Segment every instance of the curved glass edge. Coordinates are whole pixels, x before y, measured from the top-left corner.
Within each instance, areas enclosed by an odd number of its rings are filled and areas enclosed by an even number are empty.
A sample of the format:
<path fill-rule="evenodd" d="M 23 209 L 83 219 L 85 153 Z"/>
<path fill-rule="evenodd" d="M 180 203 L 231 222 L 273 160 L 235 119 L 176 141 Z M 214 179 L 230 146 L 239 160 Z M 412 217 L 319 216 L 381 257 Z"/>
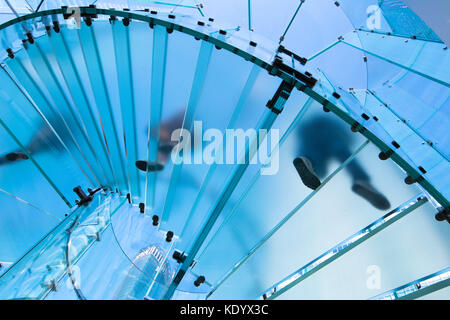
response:
<path fill-rule="evenodd" d="M 313 89 L 301 85 L 297 88 L 302 91 L 324 106 L 327 109 L 334 113 L 358 132 L 364 136 L 377 146 L 380 150 L 404 170 L 407 174 L 424 188 L 437 201 L 445 208 L 450 208 L 450 204 L 445 188 L 436 187 L 432 182 L 427 179 L 426 172 L 424 172 L 400 149 L 390 146 L 394 140 L 390 136 L 373 118 L 368 120 L 363 118 L 367 116 L 364 112 L 359 115 L 353 115 L 336 102 L 332 102 L 333 97 L 329 100 Z M 364 124 L 370 121 L 371 126 L 365 126 Z"/>
<path fill-rule="evenodd" d="M 105 230 L 110 222 L 110 216 L 127 201 L 115 195 L 101 194 L 93 199 L 87 206 L 75 207 L 66 218 L 6 271 L 0 276 L 0 299 L 42 299 L 51 291 L 56 289 L 57 284 L 66 273 L 71 274 L 72 267 L 85 253 L 95 241 L 99 241 L 101 233 Z"/>
<path fill-rule="evenodd" d="M 371 298 L 370 300 L 407 300 L 416 299 L 431 293 L 438 290 L 448 287 L 450 284 L 450 267 L 447 268 L 419 279 Z"/>
<path fill-rule="evenodd" d="M 260 299 L 274 299 L 316 272 L 363 242 L 367 240 L 390 225 L 422 205 L 427 202 L 427 197 L 420 195 L 409 200 L 354 234 L 341 242 L 309 263 L 299 269 L 259 295 Z"/>
<path fill-rule="evenodd" d="M 383 104 L 371 90 L 367 90 L 365 106 L 362 105 L 357 96 L 357 92 L 353 90 L 348 92 L 330 82 L 326 75 L 322 72 L 318 82 L 317 89 L 324 97 L 329 99 L 337 105 L 344 112 L 346 112 L 355 119 L 362 119 L 351 124 L 353 131 L 363 133 L 368 130 L 374 134 L 381 140 L 385 142 L 389 147 L 385 153 L 388 157 L 396 150 L 397 154 L 415 168 L 417 172 L 421 172 L 421 174 L 415 178 L 417 182 L 424 178 L 428 180 L 434 187 L 442 192 L 443 196 L 448 198 L 448 189 L 445 184 L 435 173 L 448 166 L 448 160 L 446 155 L 437 149 L 431 144 L 417 131 L 412 127 L 400 120 L 396 112 Z M 420 151 L 410 147 L 412 139 L 420 147 Z M 382 107 L 375 110 L 374 106 L 381 103 Z M 338 93 L 338 98 L 334 97 L 335 93 Z"/>
<path fill-rule="evenodd" d="M 443 42 L 429 26 L 401 0 L 361 0 L 356 2 L 349 0 L 340 0 L 338 3 L 342 11 L 355 28 L 359 28 L 395 34 L 406 37 L 414 37 L 429 41 Z"/>
<path fill-rule="evenodd" d="M 172 14 L 163 12 L 151 11 L 120 11 L 112 9 L 103 9 L 92 7 L 79 7 L 79 13 L 80 17 L 90 17 L 99 20 L 109 20 L 110 16 L 132 19 L 155 24 L 160 25 L 169 29 L 176 30 L 197 37 L 240 55 L 248 60 L 260 60 L 259 65 L 263 62 L 270 63 L 277 51 L 277 44 L 257 34 L 247 30 L 228 28 L 223 28 L 216 26 L 212 18 L 211 20 L 204 18 L 197 19 L 191 16 L 180 14 Z M 1 25 L 0 30 L 3 37 L 1 44 L 6 51 L 10 46 L 13 50 L 19 48 L 22 41 L 31 35 L 35 38 L 46 33 L 45 26 L 49 26 L 51 23 L 68 24 L 76 28 L 80 20 L 74 22 L 69 20 L 73 13 L 66 8 L 55 9 L 37 12 L 15 18 Z M 4 50 L 0 56 L 1 61 L 7 56 Z M 70 17 L 67 20 L 63 18 L 66 14 Z M 14 26 L 13 30 L 7 27 Z"/>
<path fill-rule="evenodd" d="M 167 238 L 170 233 L 154 225 L 151 217 L 140 213 L 137 207 L 130 205 L 125 205 L 111 220 L 110 226 L 113 236 L 113 241 L 119 250 L 110 250 L 120 252 L 119 256 L 113 255 L 107 262 L 118 264 L 115 259 L 127 260 L 128 267 L 127 276 L 120 286 L 125 292 L 129 290 L 133 292 L 130 296 L 136 299 L 143 299 L 148 300 L 161 299 L 167 290 L 170 283 L 173 279 L 179 262 L 174 258 L 179 239 L 178 235 L 173 235 L 173 238 Z M 177 291 L 175 298 L 181 299 L 204 298 L 210 290 L 210 286 L 207 282 L 194 284 L 199 277 L 190 270 L 186 275 Z M 149 264 L 142 263 L 151 256 L 153 262 Z M 143 235 L 139 240 L 133 236 L 137 233 Z M 103 267 L 108 270 L 108 265 Z"/>
<path fill-rule="evenodd" d="M 128 11 L 122 11 L 99 9 L 92 7 L 80 7 L 80 14 L 85 16 L 98 18 L 98 14 L 103 19 L 108 19 L 107 15 L 139 20 L 150 23 L 158 24 L 169 29 L 179 31 L 212 43 L 217 46 L 232 52 L 253 63 L 258 65 L 267 70 L 272 74 L 292 84 L 337 115 L 343 120 L 352 126 L 360 126 L 358 118 L 345 111 L 334 102 L 328 99 L 308 85 L 296 78 L 298 69 L 293 68 L 287 70 L 273 65 L 273 60 L 277 55 L 277 50 L 271 45 L 265 47 L 252 40 L 240 38 L 237 35 L 240 30 L 236 30 L 232 35 L 224 30 L 214 28 L 209 22 L 199 21 L 188 16 L 184 16 L 151 12 L 135 13 Z M 412 178 L 417 180 L 443 207 L 450 208 L 450 203 L 444 191 L 423 177 L 420 169 L 399 151 L 394 150 L 390 147 L 391 141 L 386 141 L 367 128 L 361 127 L 360 132 L 384 152 L 389 154 L 391 159 L 406 171 Z M 0 26 L 0 32 L 4 33 L 7 27 L 14 25 L 17 33 L 14 41 L 8 43 L 17 44 L 23 38 L 27 37 L 27 33 L 33 32 L 35 28 L 31 28 L 31 20 L 42 16 L 40 32 L 44 33 L 45 26 L 50 26 L 49 15 L 54 22 L 64 23 L 63 15 L 66 9 L 55 9 L 35 13 L 14 19 Z M 22 29 L 17 25 L 22 21 Z M 3 38 L 1 43 L 5 47 Z"/>

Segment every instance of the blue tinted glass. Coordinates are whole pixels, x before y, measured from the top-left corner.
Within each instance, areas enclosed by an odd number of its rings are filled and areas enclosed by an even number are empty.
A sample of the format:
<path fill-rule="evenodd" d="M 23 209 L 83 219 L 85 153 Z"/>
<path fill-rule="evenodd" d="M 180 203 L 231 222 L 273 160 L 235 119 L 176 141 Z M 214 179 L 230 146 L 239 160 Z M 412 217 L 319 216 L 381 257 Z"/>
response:
<path fill-rule="evenodd" d="M 440 298 L 448 296 L 449 233 L 445 231 L 450 208 L 449 151 L 449 52 L 438 24 L 441 14 L 435 11 L 433 18 L 399 0 L 284 1 L 276 6 L 260 1 L 204 2 L 188 1 L 96 1 L 93 7 L 89 1 L 28 1 L 0 2 L 0 90 L 0 199 L 1 209 L 0 255 L 0 299 L 415 299 Z"/>

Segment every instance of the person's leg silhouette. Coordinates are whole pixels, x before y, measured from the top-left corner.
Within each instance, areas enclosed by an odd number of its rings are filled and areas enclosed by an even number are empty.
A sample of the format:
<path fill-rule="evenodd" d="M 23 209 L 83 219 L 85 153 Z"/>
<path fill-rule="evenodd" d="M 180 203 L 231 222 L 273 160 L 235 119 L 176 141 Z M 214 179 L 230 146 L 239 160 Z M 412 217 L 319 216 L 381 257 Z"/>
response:
<path fill-rule="evenodd" d="M 317 115 L 300 124 L 298 134 L 299 148 L 299 157 L 295 158 L 293 163 L 304 185 L 314 190 L 320 186 L 322 180 L 327 174 L 327 168 L 330 160 L 336 159 L 341 163 L 345 162 L 351 155 L 350 148 L 353 142 L 353 136 L 348 128 L 343 125 L 342 121 L 327 115 Z M 371 203 L 376 208 L 382 210 L 387 210 L 390 206 L 388 199 L 371 184 L 370 177 L 355 158 L 346 167 L 346 169 L 352 177 L 352 191 Z"/>
<path fill-rule="evenodd" d="M 346 169 L 349 173 L 352 179 L 352 191 L 369 202 L 376 208 L 380 210 L 386 210 L 390 208 L 390 203 L 387 198 L 372 185 L 370 177 L 360 164 L 357 159 L 353 159 L 346 167 Z M 350 157 L 351 153 L 348 149 L 344 148 L 336 150 L 336 156 L 339 161 L 343 162 Z"/>

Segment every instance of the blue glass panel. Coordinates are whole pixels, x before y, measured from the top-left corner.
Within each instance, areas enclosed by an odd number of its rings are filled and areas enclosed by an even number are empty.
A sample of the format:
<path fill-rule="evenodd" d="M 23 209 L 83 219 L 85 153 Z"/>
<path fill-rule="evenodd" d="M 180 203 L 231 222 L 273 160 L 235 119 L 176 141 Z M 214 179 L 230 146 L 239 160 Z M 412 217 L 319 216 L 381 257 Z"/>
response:
<path fill-rule="evenodd" d="M 78 184 L 84 186 L 89 185 L 86 178 L 68 151 L 50 126 L 34 106 L 8 77 L 3 70 L 0 74 L 2 81 L 2 95 L 1 102 L 3 106 L 0 113 L 1 125 L 16 142 L 15 148 L 6 152 L 15 152 L 24 153 L 33 163 L 51 184 L 58 193 L 68 205 L 74 204 L 75 196 L 71 190 Z M 73 179 L 68 183 L 65 176 L 69 171 Z M 54 159 L 58 159 L 57 166 Z"/>
<path fill-rule="evenodd" d="M 173 216 L 168 222 L 168 226 L 177 233 L 181 233 L 190 214 L 188 210 L 197 210 L 192 206 L 197 206 L 194 202 L 200 191 L 202 180 L 205 179 L 211 164 L 206 162 L 212 160 L 208 157 L 203 155 L 207 142 L 203 140 L 209 129 L 215 129 L 215 132 L 219 131 L 225 133 L 224 129 L 227 127 L 227 121 L 232 120 L 234 109 L 238 102 L 242 89 L 246 82 L 252 66 L 244 60 L 239 58 L 232 54 L 223 50 L 215 50 L 210 60 L 203 91 L 199 99 L 195 115 L 195 121 L 190 129 L 191 135 L 191 144 L 192 154 L 186 156 L 187 161 L 183 166 L 181 170 L 177 197 L 182 196 L 185 202 L 192 204 L 189 208 L 178 201 L 172 209 Z M 234 69 L 226 68 L 230 63 L 235 64 L 238 68 Z M 205 190 L 202 190 L 200 195 L 199 202 Z M 234 118 L 233 123 L 237 120 L 239 113 Z M 214 114 L 210 113 L 213 107 Z"/>
<path fill-rule="evenodd" d="M 416 14 L 403 3 L 397 0 L 383 0 L 378 2 L 382 12 L 389 25 L 394 33 L 397 34 L 410 37 L 414 35 L 424 39 L 436 41 L 440 41 L 439 37 L 423 22 L 417 14 Z"/>
<path fill-rule="evenodd" d="M 39 206 L 44 203 L 36 199 L 30 199 L 35 203 L 30 203 L 29 201 L 22 198 L 24 195 L 30 197 L 30 192 L 24 188 L 21 193 L 26 193 L 20 197 L 7 191 L 4 188 L 7 183 L 6 179 L 2 179 L 2 186 L 0 189 L 0 200 L 5 212 L 15 212 L 11 215 L 1 214 L 0 233 L 0 252 L 2 258 L 2 262 L 15 262 L 45 234 L 60 221 L 63 216 L 59 211 L 55 214 L 49 212 L 47 208 L 43 209 Z M 59 208 L 67 211 L 67 207 L 62 203 Z M 24 166 L 18 166 L 22 169 L 27 169 L 30 173 L 30 168 L 24 168 Z M 45 184 L 45 181 L 38 181 L 38 183 Z M 18 172 L 14 167 L 9 169 Z M 42 194 L 40 196 L 48 196 L 52 191 L 48 195 Z M 8 189 L 14 189 L 9 186 Z"/>
<path fill-rule="evenodd" d="M 287 291 L 291 288 L 307 278 L 347 252 L 365 241 L 404 216 L 414 210 L 427 201 L 426 196 L 417 196 L 406 202 L 372 223 L 338 244 L 315 259 L 288 276 L 269 289 L 263 292 L 260 298 L 265 299 L 274 299 Z"/>
<path fill-rule="evenodd" d="M 405 39 L 397 36 L 393 36 L 361 31 L 357 31 L 348 34 L 343 38 L 342 42 L 349 45 L 370 55 L 387 61 L 395 65 L 403 68 L 448 87 L 450 86 L 450 77 L 446 71 L 450 66 L 450 53 L 445 49 L 445 44 L 425 41 L 416 39 Z M 385 68 L 374 68 L 370 71 L 381 73 Z M 431 57 L 437 57 L 441 57 L 437 62 Z M 394 70 L 385 70 L 390 73 Z M 382 47 L 378 43 L 383 43 Z"/>
<path fill-rule="evenodd" d="M 201 186 L 198 186 L 198 192 L 195 196 L 190 198 L 192 205 L 187 209 L 180 205 L 180 209 L 190 220 L 184 225 L 180 247 L 182 249 L 187 249 L 196 233 L 199 231 L 204 218 L 210 208 L 214 205 L 215 197 L 230 176 L 235 165 L 231 164 L 226 164 L 226 160 L 222 159 L 223 163 L 216 164 L 214 163 L 209 167 L 207 173 L 204 166 L 188 166 L 192 171 L 191 176 L 201 173 L 202 181 L 198 179 L 198 185 L 201 181 Z M 247 88 L 244 88 L 244 82 L 240 82 L 242 89 L 238 89 L 237 93 L 234 97 L 235 101 L 230 103 L 235 103 L 236 107 L 230 115 L 218 117 L 213 121 L 221 121 L 225 119 L 229 119 L 229 123 L 219 123 L 219 128 L 224 129 L 240 129 L 246 131 L 256 126 L 258 117 L 261 119 L 266 110 L 265 105 L 269 101 L 279 85 L 280 81 L 268 75 L 266 72 L 260 71 L 256 80 L 246 99 L 245 98 Z M 238 184 L 236 191 L 232 195 L 229 202 L 230 205 L 236 203 L 242 190 Z M 209 104 L 205 104 L 203 114 L 201 119 L 208 121 L 209 116 Z M 247 79 L 240 79 L 250 85 L 252 78 L 258 69 L 251 70 Z M 258 163 L 250 165 L 247 171 L 253 173 L 261 168 Z M 298 106 L 296 105 L 291 105 L 289 100 L 286 112 L 290 112 Z M 277 121 L 275 125 L 279 130 L 286 128 L 283 126 L 279 126 Z M 203 167 L 201 171 L 196 172 L 194 167 Z M 224 54 L 221 58 L 233 59 Z M 221 105 L 221 101 L 228 101 L 224 99 L 222 99 L 215 104 Z M 228 110 L 228 104 L 220 109 Z M 279 118 L 285 118 L 284 112 Z M 222 146 L 226 148 L 226 141 Z M 238 108 L 242 108 L 241 112 Z"/>
<path fill-rule="evenodd" d="M 102 169 L 95 154 L 94 149 L 84 128 L 79 120 L 78 116 L 74 110 L 73 105 L 66 94 L 63 87 L 59 81 L 63 80 L 57 76 L 56 72 L 53 71 L 50 59 L 46 57 L 46 53 L 51 54 L 51 48 L 48 37 L 41 37 L 35 44 L 28 46 L 26 52 L 35 69 L 38 73 L 40 80 L 45 86 L 48 92 L 51 92 L 52 99 L 57 107 L 57 111 L 64 119 L 65 123 L 70 131 L 71 137 L 75 142 L 76 147 L 82 155 L 88 167 L 88 172 L 92 174 L 93 180 L 97 185 L 107 185 Z M 65 140 L 69 140 L 68 136 Z"/>
<path fill-rule="evenodd" d="M 368 144 L 341 172 L 336 173 L 318 192 L 309 190 L 310 194 L 304 200 L 301 193 L 303 186 L 295 171 L 291 173 L 292 179 L 298 178 L 298 185 L 285 185 L 278 195 L 275 191 L 288 181 L 285 174 L 283 181 L 280 176 L 268 177 L 273 181 L 280 180 L 269 192 L 273 199 L 257 207 L 243 203 L 234 216 L 220 232 L 208 249 L 203 253 L 193 271 L 210 275 L 209 279 L 216 289 L 210 299 L 221 299 L 231 294 L 240 299 L 254 299 L 262 292 L 302 266 L 307 264 L 350 235 L 363 228 L 385 214 L 389 210 L 379 210 L 355 192 L 354 167 L 350 165 L 360 165 L 370 177 L 371 185 L 388 199 L 392 209 L 421 192 L 416 186 L 406 186 L 401 180 L 403 174 L 394 164 L 377 160 L 377 148 Z M 324 282 L 313 291 L 309 283 L 315 279 L 330 278 L 322 273 L 346 266 L 355 272 L 355 268 L 361 268 L 361 277 L 366 277 L 366 268 L 371 264 L 363 265 L 358 263 L 355 255 L 350 268 L 349 262 L 340 264 L 340 260 L 335 261 L 300 284 L 286 292 L 280 299 L 290 298 L 301 295 L 303 299 L 320 298 L 327 298 L 328 290 L 330 295 L 336 293 L 335 299 L 340 295 L 340 285 L 329 286 Z M 220 256 L 220 265 L 225 266 L 221 275 L 217 267 L 212 267 L 212 256 L 217 260 L 218 243 L 227 242 L 227 255 Z M 385 237 L 385 233 L 392 229 L 400 230 L 396 223 L 367 242 L 390 243 Z M 255 199 L 258 193 L 268 194 L 268 187 L 259 188 L 256 183 L 248 197 Z M 333 274 L 337 278 L 347 282 L 349 287 L 357 287 L 349 271 L 346 278 Z M 370 289 L 362 295 L 363 288 L 357 293 L 349 289 L 354 295 L 370 298 Z M 284 210 L 276 204 L 292 202 L 291 209 Z M 421 215 L 424 220 L 433 211 L 429 205 Z M 393 179 L 387 180 L 376 173 L 381 169 Z M 446 259 L 443 250 L 440 254 L 441 263 Z M 348 255 L 354 256 L 352 251 L 339 259 L 348 259 Z M 360 253 L 365 243 L 355 248 Z M 237 292 L 235 288 L 239 282 L 242 290 Z M 415 219 L 414 225 L 418 228 L 420 222 Z M 298 199 L 297 205 L 288 197 Z M 333 209 L 328 208 L 332 198 Z M 262 184 L 266 176 L 257 183 Z M 309 289 L 300 289 L 305 285 Z M 281 147 L 281 152 L 288 147 Z M 429 221 L 430 229 L 433 222 Z"/>
<path fill-rule="evenodd" d="M 128 193 L 127 176 L 124 166 L 124 162 L 122 158 L 121 146 L 119 140 L 119 132 L 116 124 L 118 123 L 117 119 L 121 114 L 114 113 L 109 90 L 108 85 L 113 80 L 110 76 L 107 83 L 107 76 L 111 72 L 110 68 L 107 75 L 104 71 L 100 54 L 104 50 L 98 50 L 101 48 L 97 42 L 95 33 L 93 28 L 87 26 L 83 23 L 79 31 L 80 41 L 83 50 L 91 84 L 96 100 L 97 107 L 100 114 L 102 127 L 115 172 L 119 189 L 121 191 Z M 105 25 L 100 24 L 100 30 L 106 31 Z M 103 45 L 105 37 L 100 36 Z M 119 92 L 114 91 L 116 95 Z M 111 54 L 108 58 L 111 59 Z"/>
<path fill-rule="evenodd" d="M 205 42 L 203 42 L 199 53 L 196 70 L 188 103 L 183 121 L 182 129 L 186 129 L 190 131 L 193 126 L 193 124 L 195 113 L 203 88 L 213 48 L 212 44 Z M 176 190 L 182 167 L 182 163 L 178 164 L 175 164 L 173 168 L 162 215 L 162 221 L 168 221 L 172 207 L 173 201 L 176 194 Z"/>
<path fill-rule="evenodd" d="M 93 102 L 86 90 L 89 85 L 88 77 L 83 58 L 80 59 L 81 49 L 77 44 L 78 40 L 74 41 L 75 40 L 67 35 L 75 35 L 75 31 L 68 31 L 62 30 L 62 33 L 52 33 L 49 39 L 57 61 L 52 61 L 52 67 L 55 72 L 60 69 L 70 95 L 74 102 L 78 113 L 94 149 L 97 157 L 102 166 L 106 181 L 108 186 L 115 186 L 115 180 L 107 149 L 104 143 L 104 138 L 97 124 L 96 110 L 94 108 Z"/>
<path fill-rule="evenodd" d="M 152 57 L 151 84 L 151 95 L 150 104 L 151 112 L 150 112 L 148 128 L 149 132 L 148 136 L 147 155 L 146 160 L 155 163 L 158 161 L 158 149 L 160 142 L 161 123 L 162 115 L 164 92 L 166 65 L 167 58 L 168 36 L 166 29 L 160 26 L 154 26 L 153 48 Z M 147 205 L 152 208 L 155 206 L 156 174 L 147 172 L 146 179 L 146 193 Z M 160 144 L 163 146 L 164 142 Z M 164 137 L 167 141 L 167 137 Z"/>
<path fill-rule="evenodd" d="M 117 81 L 119 85 L 120 103 L 125 143 L 125 152 L 127 164 L 129 191 L 130 190 L 132 198 L 138 198 L 141 196 L 139 174 L 135 164 L 138 159 L 137 151 L 136 122 L 136 114 L 134 98 L 134 78 L 132 72 L 132 65 L 130 49 L 131 46 L 129 32 L 129 28 L 118 21 L 112 25 L 114 44 L 114 53 L 117 71 Z"/>
<path fill-rule="evenodd" d="M 441 241 L 447 241 L 448 237 L 447 226 L 443 224 L 436 224 L 431 218 L 435 210 L 430 204 L 426 204 L 407 215 L 373 237 L 359 245 L 338 259 L 282 295 L 279 299 L 367 299 L 435 272 L 448 267 L 449 252 L 440 246 Z M 308 260 L 301 260 L 307 263 L 316 257 L 312 257 Z M 442 295 L 438 295 L 441 299 L 446 297 L 443 291 Z M 365 212 L 357 212 L 361 215 Z"/>
<path fill-rule="evenodd" d="M 1 276 L 0 281 L 0 293 L 3 299 L 43 299 L 51 290 L 55 290 L 60 278 L 64 276 L 65 272 L 71 273 L 71 266 L 76 263 L 95 240 L 99 240 L 109 221 L 110 217 L 126 200 L 118 197 L 102 195 L 96 197 L 88 206 L 75 209 L 66 219 L 59 224 Z"/>
<path fill-rule="evenodd" d="M 407 300 L 416 299 L 423 296 L 428 294 L 434 291 L 440 290 L 449 286 L 450 284 L 450 266 L 438 272 L 434 273 L 422 278 L 416 280 L 404 285 L 372 298 L 374 300 Z"/>
<path fill-rule="evenodd" d="M 201 41 L 197 41 L 181 32 L 173 31 L 168 37 L 167 50 L 166 73 L 164 84 L 164 89 L 163 104 L 159 134 L 159 146 L 166 146 L 166 150 L 162 148 L 157 157 L 159 163 L 164 164 L 163 170 L 155 174 L 157 177 L 156 181 L 154 207 L 149 208 L 151 213 L 160 216 L 163 212 L 169 184 L 174 166 L 170 152 L 167 152 L 167 147 L 175 144 L 171 139 L 172 132 L 177 129 L 182 127 L 187 105 L 192 87 L 201 45 Z M 157 132 L 149 132 L 149 124 L 145 125 L 146 140 L 144 149 L 146 153 L 143 158 L 147 159 L 148 140 L 153 138 Z M 149 113 L 145 121 L 149 122 L 150 115 Z M 149 197 L 146 201 L 150 201 Z"/>
<path fill-rule="evenodd" d="M 8 267 L 64 216 L 61 207 L 75 203 L 74 186 L 108 186 L 119 191 L 120 210 L 111 218 L 111 224 L 99 226 L 98 216 L 109 215 L 108 199 L 93 199 L 99 211 L 83 208 L 87 222 L 77 225 L 77 209 L 48 236 L 33 249 L 6 273 L 0 267 L 0 287 L 8 286 L 6 297 L 64 299 L 255 298 L 290 275 L 295 279 L 304 265 L 309 277 L 279 296 L 283 298 L 372 298 L 396 287 L 402 298 L 414 298 L 449 283 L 447 278 L 422 290 L 416 286 L 441 270 L 445 276 L 448 261 L 446 224 L 434 221 L 439 204 L 448 205 L 449 192 L 448 89 L 448 50 L 425 25 L 398 1 L 359 0 L 324 3 L 289 1 L 274 8 L 261 3 L 245 2 L 232 10 L 229 3 L 205 4 L 205 11 L 221 20 L 228 16 L 233 24 L 227 27 L 203 17 L 203 7 L 158 3 L 169 12 L 120 11 L 80 8 L 84 12 L 99 13 L 92 21 L 85 15 L 79 31 L 74 19 L 64 19 L 60 9 L 0 29 L 0 84 L 0 148 L 0 199 L 7 214 L 3 218 L 6 228 L 0 236 L 1 249 Z M 171 133 L 180 127 L 191 130 L 198 119 L 204 130 L 271 128 L 279 130 L 280 142 L 274 141 L 275 131 L 238 149 L 234 161 L 254 152 L 255 145 L 270 153 L 271 163 L 220 164 L 200 162 L 192 166 L 173 163 Z M 391 225 L 385 213 L 417 194 L 427 194 L 429 202 Z M 266 109 L 282 79 L 297 85 L 279 116 Z M 313 89 L 302 86 L 289 71 L 271 67 L 275 55 L 299 72 L 309 71 L 319 80 Z M 321 182 L 318 187 L 307 188 L 298 159 L 308 168 L 308 162 L 298 157 L 308 157 Z M 289 54 L 277 52 L 278 38 L 285 29 L 281 43 L 298 54 L 311 56 L 306 67 Z M 352 242 L 372 221 L 376 227 L 390 226 L 362 243 Z M 147 160 L 162 165 L 159 173 L 137 171 L 135 160 Z M 341 257 L 323 268 L 310 269 L 330 253 L 330 248 Z M 138 9 L 138 2 L 114 1 L 115 6 Z M 184 262 L 172 258 L 176 248 L 188 254 Z M 45 152 L 31 152 L 32 140 L 45 147 Z M 196 162 L 206 149 L 204 144 L 191 154 Z M 428 296 L 442 298 L 449 292 L 441 289 Z M 392 157 L 387 161 L 378 160 L 380 150 Z M 276 174 L 265 176 L 261 171 L 275 167 Z M 198 287 L 193 282 L 203 275 L 207 280 Z M 132 18 L 129 27 L 123 26 L 123 15 Z M 132 203 L 126 204 L 125 193 L 131 192 Z M 351 28 L 346 16 L 358 30 L 346 35 Z M 21 245 L 5 248 L 5 244 L 19 241 Z M 275 42 L 258 36 L 253 27 Z M 197 16 L 184 16 L 188 10 L 196 11 Z M 276 104 L 285 104 L 285 91 Z M 334 129 L 315 118 L 334 123 Z M 47 7 L 55 7 L 57 1 L 47 1 Z M 142 215 L 137 203 L 146 205 Z M 241 17 L 237 8 L 248 9 Z"/>

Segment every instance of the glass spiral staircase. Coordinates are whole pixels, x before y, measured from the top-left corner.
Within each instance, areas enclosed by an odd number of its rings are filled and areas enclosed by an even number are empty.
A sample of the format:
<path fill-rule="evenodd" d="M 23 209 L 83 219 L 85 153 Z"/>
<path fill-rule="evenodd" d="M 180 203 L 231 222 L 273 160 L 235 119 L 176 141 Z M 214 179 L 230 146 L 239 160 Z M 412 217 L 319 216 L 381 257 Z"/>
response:
<path fill-rule="evenodd" d="M 221 28 L 210 18 L 152 10 L 121 10 L 86 6 L 44 9 L 11 19 L 0 26 L 0 141 L 2 156 L 0 167 L 0 199 L 2 206 L 0 299 L 256 299 L 342 298 L 351 299 L 404 299 L 448 296 L 450 279 L 447 223 L 435 221 L 435 214 L 445 215 L 450 209 L 450 175 L 448 134 L 450 67 L 449 51 L 433 32 L 411 34 L 409 29 L 386 33 L 356 29 L 307 59 L 242 28 Z M 160 172 L 140 171 L 135 165 L 138 160 L 160 161 L 163 128 L 174 124 L 190 131 L 199 120 L 205 128 L 279 130 L 281 139 L 266 151 L 270 160 L 279 152 L 279 171 L 272 176 L 260 173 L 268 164 L 175 163 L 169 158 Z M 298 156 L 299 130 L 315 117 L 326 117 L 338 123 L 340 132 L 351 137 L 349 157 L 336 159 L 329 165 L 329 173 L 315 191 L 304 186 L 291 162 Z M 349 53 L 360 56 L 368 73 L 366 89 L 343 89 L 324 68 L 317 69 L 331 57 Z M 357 161 L 392 204 L 388 210 L 380 211 L 352 192 L 347 167 Z M 265 143 L 254 136 L 238 152 L 251 160 Z M 368 281 L 373 266 L 382 273 L 382 283 L 374 288 Z M 393 30 L 397 21 L 392 13 L 389 21 Z M 350 1 L 339 1 L 344 10 Z"/>

